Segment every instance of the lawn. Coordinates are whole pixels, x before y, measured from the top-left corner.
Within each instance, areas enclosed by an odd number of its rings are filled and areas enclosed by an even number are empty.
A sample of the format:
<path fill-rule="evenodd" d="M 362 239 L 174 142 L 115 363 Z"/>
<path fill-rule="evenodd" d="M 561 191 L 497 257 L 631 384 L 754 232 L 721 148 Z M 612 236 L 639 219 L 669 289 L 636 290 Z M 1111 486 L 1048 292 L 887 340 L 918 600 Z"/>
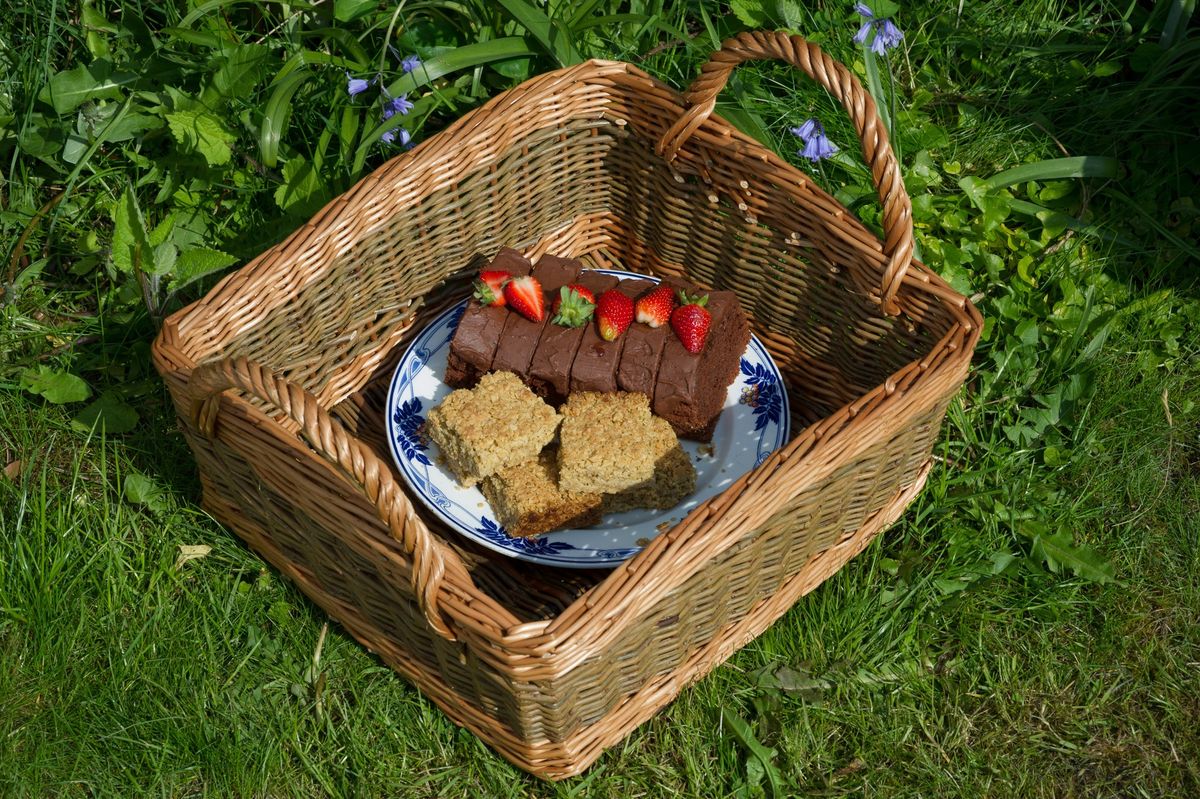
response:
<path fill-rule="evenodd" d="M 869 3 L 877 20 L 891 15 L 905 38 L 880 57 L 851 41 L 863 20 L 850 2 L 613 0 L 375 2 L 18 2 L 0 21 L 0 242 L 0 788 L 0 796 L 1121 796 L 1200 796 L 1200 290 L 1200 41 L 1190 2 Z M 723 37 L 754 27 L 787 28 L 811 38 L 856 71 L 880 101 L 901 155 L 922 259 L 975 301 L 988 321 L 968 383 L 948 411 L 927 487 L 894 527 L 755 640 L 578 777 L 553 785 L 523 774 L 447 719 L 200 508 L 198 475 L 148 351 L 159 320 L 301 225 L 316 209 L 412 142 L 417 145 L 498 92 L 546 70 L 590 56 L 628 60 L 682 90 Z M 783 63 L 741 66 L 716 111 L 805 170 L 869 224 L 880 216 L 850 125 L 832 100 Z M 839 152 L 814 164 L 792 128 L 816 116 Z"/>

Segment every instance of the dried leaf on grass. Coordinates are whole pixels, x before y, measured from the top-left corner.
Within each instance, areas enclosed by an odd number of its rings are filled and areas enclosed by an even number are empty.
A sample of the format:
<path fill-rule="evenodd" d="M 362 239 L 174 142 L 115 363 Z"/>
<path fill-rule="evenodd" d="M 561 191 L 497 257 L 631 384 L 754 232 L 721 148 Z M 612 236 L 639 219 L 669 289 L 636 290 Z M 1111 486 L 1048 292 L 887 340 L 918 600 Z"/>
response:
<path fill-rule="evenodd" d="M 209 555 L 212 550 L 211 546 L 201 544 L 199 545 L 180 545 L 179 550 L 180 554 L 175 563 L 175 569 L 178 570 L 185 564 L 190 561 L 200 559 Z"/>

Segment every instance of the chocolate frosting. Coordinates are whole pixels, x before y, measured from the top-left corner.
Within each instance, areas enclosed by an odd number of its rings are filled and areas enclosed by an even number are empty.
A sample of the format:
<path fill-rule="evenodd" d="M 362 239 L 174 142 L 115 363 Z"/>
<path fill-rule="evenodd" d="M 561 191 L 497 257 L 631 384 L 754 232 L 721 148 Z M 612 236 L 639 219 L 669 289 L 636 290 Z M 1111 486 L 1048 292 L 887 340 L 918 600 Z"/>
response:
<path fill-rule="evenodd" d="M 600 337 L 597 324 L 593 321 L 585 330 L 571 370 L 570 392 L 583 391 L 614 392 L 618 389 L 616 374 L 623 346 L 629 331 L 610 342 Z M 643 280 L 628 280 L 619 282 L 617 289 L 632 299 L 651 284 Z"/>
<path fill-rule="evenodd" d="M 544 328 L 534 353 L 528 375 L 535 390 L 556 401 L 564 400 L 569 391 L 572 366 L 585 331 L 592 323 L 573 328 L 554 324 L 551 320 Z M 576 282 L 592 291 L 595 296 L 617 285 L 618 278 L 591 270 L 584 270 Z"/>
<path fill-rule="evenodd" d="M 528 375 L 532 357 L 542 332 L 549 319 L 549 311 L 554 296 L 558 294 L 560 288 L 574 281 L 579 273 L 581 265 L 577 260 L 544 255 L 533 268 L 532 275 L 540 283 L 546 298 L 546 317 L 540 322 L 534 322 L 513 311 L 508 311 L 508 317 L 499 335 L 499 344 L 491 365 L 492 371 L 511 371 L 524 378 Z"/>
<path fill-rule="evenodd" d="M 617 382 L 620 389 L 624 391 L 644 393 L 653 398 L 662 354 L 670 331 L 669 324 L 664 324 L 657 328 L 635 321 L 625 333 L 626 338 L 619 363 L 617 374 Z M 654 285 L 645 281 L 638 281 L 647 283 L 646 289 Z M 645 288 L 638 295 L 645 293 Z"/>
<path fill-rule="evenodd" d="M 491 366 L 502 330 L 510 313 L 506 307 L 484 306 L 472 297 L 459 321 L 450 350 L 472 367 L 480 371 L 487 371 Z M 505 248 L 498 253 L 496 257 L 485 269 L 506 271 L 515 276 L 530 274 L 532 265 L 516 250 Z"/>
<path fill-rule="evenodd" d="M 710 329 L 704 348 L 698 355 L 688 352 L 676 335 L 669 335 L 663 351 L 653 401 L 654 413 L 670 420 L 678 428 L 703 428 L 723 405 L 724 393 L 733 375 L 714 373 L 728 357 L 728 350 L 738 343 L 732 340 L 741 337 L 736 328 L 741 315 L 740 306 L 733 292 L 709 291 L 707 307 L 711 315 Z M 676 281 L 670 282 L 692 294 L 696 291 Z M 746 342 L 742 341 L 739 349 L 744 349 Z"/>

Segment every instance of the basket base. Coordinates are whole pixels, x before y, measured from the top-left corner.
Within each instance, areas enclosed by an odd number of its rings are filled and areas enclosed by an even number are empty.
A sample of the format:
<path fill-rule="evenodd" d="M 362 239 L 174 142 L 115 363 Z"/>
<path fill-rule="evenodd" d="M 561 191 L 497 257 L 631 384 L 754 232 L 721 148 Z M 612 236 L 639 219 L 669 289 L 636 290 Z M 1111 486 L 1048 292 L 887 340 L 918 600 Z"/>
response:
<path fill-rule="evenodd" d="M 204 491 L 204 506 L 219 522 L 237 531 L 247 543 L 299 586 L 301 590 L 385 663 L 412 682 L 454 722 L 468 729 L 512 763 L 542 779 L 559 780 L 579 775 L 595 762 L 607 747 L 614 745 L 672 701 L 684 687 L 700 679 L 764 631 L 800 598 L 815 588 L 868 546 L 875 536 L 895 522 L 924 486 L 932 461 L 925 462 L 911 486 L 899 493 L 857 530 L 830 547 L 812 556 L 801 570 L 770 597 L 755 605 L 744 618 L 725 627 L 706 645 L 693 652 L 678 668 L 649 682 L 597 720 L 562 742 L 527 742 L 476 707 L 464 703 L 444 682 L 434 680 L 398 646 L 378 644 L 389 639 L 356 608 L 331 596 L 310 576 L 270 543 L 270 538 L 235 508 L 221 501 L 216 491 Z"/>

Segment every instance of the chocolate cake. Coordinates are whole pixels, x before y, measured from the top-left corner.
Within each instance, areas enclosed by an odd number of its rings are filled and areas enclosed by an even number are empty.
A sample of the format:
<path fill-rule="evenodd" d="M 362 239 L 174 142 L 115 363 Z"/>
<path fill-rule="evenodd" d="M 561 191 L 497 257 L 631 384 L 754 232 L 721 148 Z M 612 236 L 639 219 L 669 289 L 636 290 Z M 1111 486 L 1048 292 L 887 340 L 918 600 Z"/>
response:
<path fill-rule="evenodd" d="M 593 324 L 576 327 L 567 327 L 550 322 L 544 327 L 533 356 L 528 376 L 529 386 L 538 394 L 555 406 L 565 401 L 569 392 L 572 367 L 586 331 L 595 328 Z M 585 271 L 579 276 L 578 283 L 591 291 L 595 297 L 619 283 L 616 277 L 593 271 Z"/>
<path fill-rule="evenodd" d="M 586 328 L 570 371 L 570 392 L 590 391 L 599 392 L 613 392 L 618 390 L 617 371 L 622 349 L 628 337 L 628 331 L 612 341 L 606 341 L 601 337 L 595 324 L 589 324 Z M 616 285 L 617 290 L 634 299 L 643 291 L 653 285 L 649 280 L 623 280 Z"/>
<path fill-rule="evenodd" d="M 472 388 L 482 375 L 490 370 L 502 331 L 510 316 L 515 316 L 505 307 L 485 306 L 472 297 L 459 322 L 450 348 L 444 381 L 454 388 Z M 530 262 L 517 250 L 506 248 L 501 250 L 487 268 L 491 270 L 507 271 L 515 277 L 529 274 L 532 268 Z"/>
<path fill-rule="evenodd" d="M 652 406 L 654 414 L 668 420 L 679 436 L 702 441 L 711 440 L 729 386 L 738 375 L 740 358 L 750 340 L 749 324 L 735 294 L 727 291 L 710 291 L 707 307 L 711 315 L 711 324 L 703 352 L 695 355 L 688 352 L 674 334 L 667 336 L 655 383 Z M 669 285 L 693 295 L 695 288 L 683 282 L 668 278 Z"/>
<path fill-rule="evenodd" d="M 546 314 L 542 321 L 534 322 L 515 312 L 510 312 L 502 330 L 491 367 L 492 371 L 511 371 L 526 380 L 532 359 L 544 327 L 550 324 L 549 308 L 562 287 L 574 282 L 579 275 L 581 266 L 579 261 L 544 254 L 530 273 L 539 282 L 546 298 L 545 302 Z"/>
<path fill-rule="evenodd" d="M 711 324 L 702 352 L 690 354 L 667 324 L 654 329 L 637 321 L 611 343 L 600 338 L 595 321 L 576 329 L 551 323 L 550 318 L 536 324 L 505 307 L 483 309 L 472 299 L 453 338 L 444 381 L 454 388 L 471 386 L 488 370 L 512 371 L 553 405 L 560 405 L 569 394 L 582 391 L 614 392 L 619 390 L 646 394 L 654 414 L 668 421 L 679 436 L 700 441 L 711 441 L 729 386 L 738 375 L 739 361 L 750 339 L 749 323 L 734 293 L 726 291 L 704 291 L 684 281 L 668 278 L 667 284 L 692 294 L 707 293 Z M 578 261 L 544 256 L 533 270 L 547 296 L 547 311 L 562 285 L 578 281 L 598 295 L 612 286 L 635 299 L 654 284 L 646 280 L 616 281 L 615 277 L 581 269 Z M 489 268 L 517 273 L 519 254 L 506 249 Z"/>

